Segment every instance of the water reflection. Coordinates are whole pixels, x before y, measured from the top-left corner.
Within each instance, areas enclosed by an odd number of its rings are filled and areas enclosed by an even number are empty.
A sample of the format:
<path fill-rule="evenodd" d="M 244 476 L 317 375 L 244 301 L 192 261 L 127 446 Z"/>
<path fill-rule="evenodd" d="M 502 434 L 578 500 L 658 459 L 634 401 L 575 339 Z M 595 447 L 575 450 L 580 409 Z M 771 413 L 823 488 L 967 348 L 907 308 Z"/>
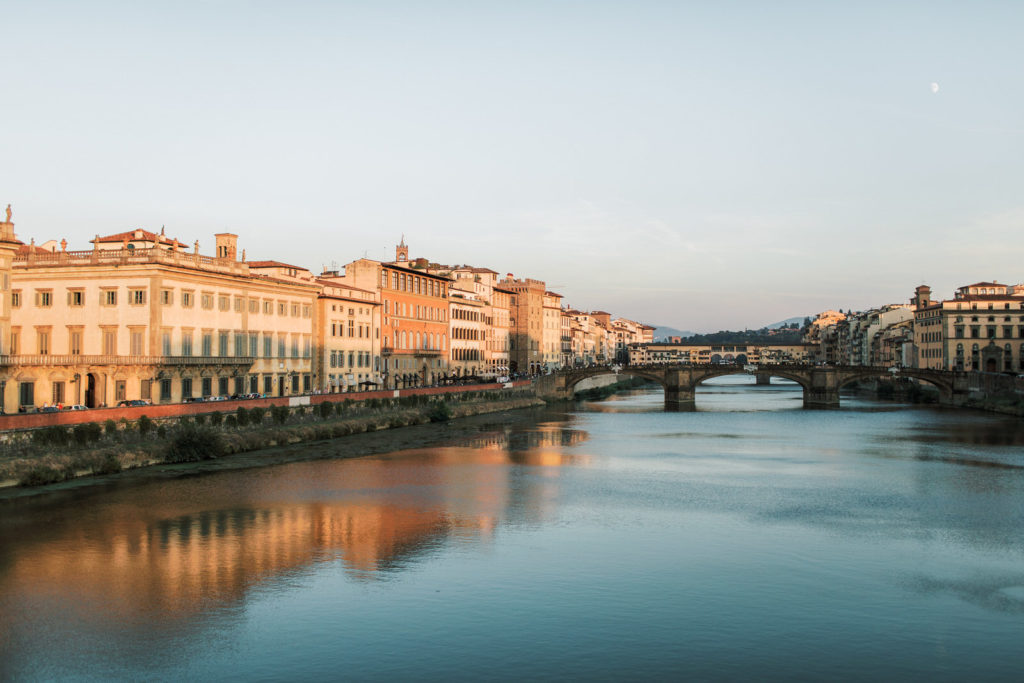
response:
<path fill-rule="evenodd" d="M 406 431 L 386 455 L 348 460 L 322 460 L 117 488 L 77 500 L 0 508 L 0 679 L 73 677 L 246 679 L 415 678 L 611 678 L 835 678 L 853 670 L 875 679 L 910 673 L 942 679 L 1019 674 L 1024 591 L 1021 449 L 1015 446 L 1024 427 L 985 415 L 849 401 L 838 411 L 789 410 L 797 388 L 702 393 L 722 409 L 683 414 L 663 412 L 661 389 L 608 401 L 602 409 L 480 420 L 477 433 L 451 428 Z M 935 659 L 935 629 L 942 626 L 948 655 Z M 421 433 L 447 441 L 427 448 Z M 338 449 L 355 448 L 359 440 L 338 440 Z M 1002 427 L 1014 435 L 989 443 Z"/>
<path fill-rule="evenodd" d="M 173 621 L 225 604 L 243 601 L 255 585 L 301 573 L 317 563 L 338 561 L 352 580 L 380 581 L 448 545 L 487 543 L 501 524 L 540 523 L 551 513 L 558 498 L 559 468 L 586 465 L 587 457 L 563 452 L 564 448 L 584 441 L 587 433 L 547 422 L 527 430 L 510 428 L 483 433 L 461 446 L 414 450 L 355 460 L 299 463 L 263 470 L 224 474 L 146 486 L 117 495 L 116 501 L 97 501 L 84 516 L 65 506 L 50 516 L 36 509 L 32 517 L 0 522 L 0 596 L 17 596 L 0 621 L 11 623 L 48 604 L 106 621 L 112 617 L 129 628 L 156 620 Z M 546 468 L 545 476 L 518 476 L 522 468 Z"/>

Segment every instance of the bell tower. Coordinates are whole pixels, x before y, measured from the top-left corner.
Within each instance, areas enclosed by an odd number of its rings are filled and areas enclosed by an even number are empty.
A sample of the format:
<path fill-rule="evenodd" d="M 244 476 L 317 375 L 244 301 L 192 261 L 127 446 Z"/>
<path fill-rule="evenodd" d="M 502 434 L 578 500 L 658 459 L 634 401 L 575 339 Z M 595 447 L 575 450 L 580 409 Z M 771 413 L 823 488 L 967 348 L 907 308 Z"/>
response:
<path fill-rule="evenodd" d="M 408 247 L 404 241 L 404 235 L 403 233 L 401 241 L 396 247 L 396 261 L 403 262 L 408 261 Z"/>
<path fill-rule="evenodd" d="M 229 259 L 233 261 L 237 260 L 237 242 L 238 236 L 231 233 L 220 233 L 215 235 L 216 243 L 216 257 L 219 258 Z"/>

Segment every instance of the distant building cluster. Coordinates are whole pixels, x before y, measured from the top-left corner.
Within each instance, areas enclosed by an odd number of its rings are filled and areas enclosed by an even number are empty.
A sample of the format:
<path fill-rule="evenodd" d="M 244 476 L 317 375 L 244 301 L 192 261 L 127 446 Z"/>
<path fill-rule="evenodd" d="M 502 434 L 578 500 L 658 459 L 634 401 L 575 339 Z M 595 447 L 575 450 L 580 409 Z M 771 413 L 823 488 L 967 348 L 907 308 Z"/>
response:
<path fill-rule="evenodd" d="M 957 288 L 952 299 L 932 300 L 930 286 L 918 286 L 909 304 L 892 304 L 861 312 L 842 314 L 831 310 L 821 314 L 805 332 L 805 341 L 819 345 L 818 360 L 843 365 L 896 366 L 939 370 L 1018 373 L 1024 371 L 1024 285 L 1007 285 L 996 282 L 979 282 Z"/>
<path fill-rule="evenodd" d="M 441 265 L 424 259 L 411 259 L 403 237 L 393 262 L 358 259 L 339 269 L 315 274 L 306 268 L 272 260 L 250 261 L 239 251 L 237 234 L 216 234 L 213 255 L 164 234 L 140 229 L 94 238 L 88 250 L 69 250 L 66 241 L 26 244 L 16 239 L 10 214 L 0 225 L 0 393 L 7 413 L 32 406 L 79 404 L 94 407 L 135 400 L 165 403 L 250 394 L 277 396 L 444 384 L 471 378 L 496 379 L 581 365 L 628 360 L 629 345 L 652 340 L 653 327 L 602 312 L 572 310 L 540 280 L 504 275 L 483 267 Z"/>

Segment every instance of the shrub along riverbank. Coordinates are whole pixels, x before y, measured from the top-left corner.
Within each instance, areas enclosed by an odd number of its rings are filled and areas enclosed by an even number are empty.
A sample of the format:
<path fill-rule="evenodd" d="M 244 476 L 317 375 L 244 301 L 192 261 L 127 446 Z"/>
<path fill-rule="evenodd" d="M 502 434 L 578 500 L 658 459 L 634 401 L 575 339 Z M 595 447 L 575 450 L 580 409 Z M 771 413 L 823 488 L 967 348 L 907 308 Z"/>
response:
<path fill-rule="evenodd" d="M 192 462 L 290 444 L 336 438 L 352 434 L 449 420 L 466 416 L 524 408 L 543 404 L 530 392 L 515 389 L 502 391 L 447 394 L 443 397 L 427 396 L 335 402 L 325 401 L 314 406 L 243 408 L 227 413 L 216 412 L 156 421 L 144 416 L 133 422 L 82 423 L 72 428 L 56 426 L 7 436 L 0 446 L 0 486 L 38 486 L 85 476 L 102 475 L 161 463 Z"/>

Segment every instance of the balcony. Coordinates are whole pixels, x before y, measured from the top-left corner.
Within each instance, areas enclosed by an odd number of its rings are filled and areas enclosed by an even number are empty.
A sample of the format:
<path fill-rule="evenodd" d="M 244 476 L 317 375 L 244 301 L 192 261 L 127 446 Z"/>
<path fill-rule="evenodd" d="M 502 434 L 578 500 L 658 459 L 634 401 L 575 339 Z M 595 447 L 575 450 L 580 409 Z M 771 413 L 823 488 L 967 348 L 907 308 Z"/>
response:
<path fill-rule="evenodd" d="M 0 366 L 35 366 L 58 367 L 98 365 L 140 366 L 204 366 L 215 365 L 250 366 L 256 358 L 246 356 L 166 356 L 104 355 L 38 355 L 0 355 Z"/>

